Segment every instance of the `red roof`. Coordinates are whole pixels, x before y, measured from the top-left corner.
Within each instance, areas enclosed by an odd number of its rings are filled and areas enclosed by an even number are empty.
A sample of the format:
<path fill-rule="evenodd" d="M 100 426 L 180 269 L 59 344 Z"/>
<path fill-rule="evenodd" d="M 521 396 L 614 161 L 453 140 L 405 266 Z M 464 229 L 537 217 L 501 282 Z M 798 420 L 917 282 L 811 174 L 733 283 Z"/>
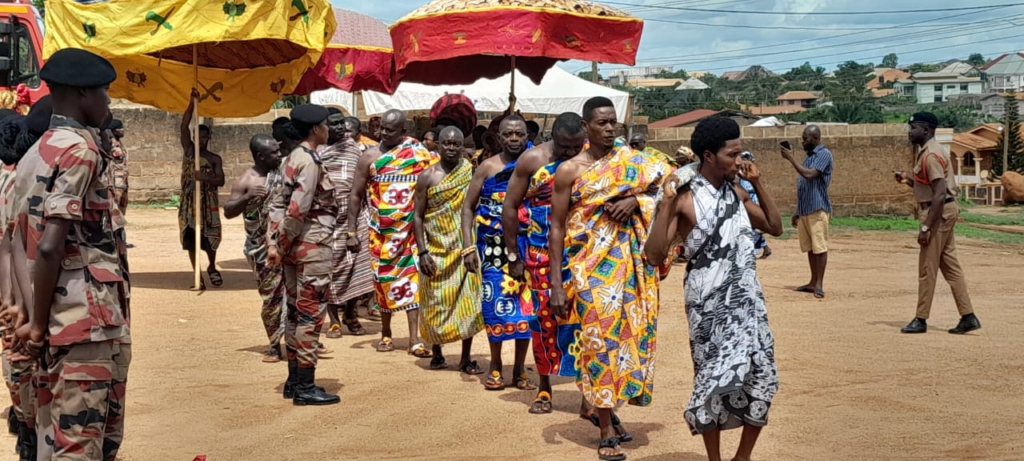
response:
<path fill-rule="evenodd" d="M 987 70 L 1008 56 L 1010 54 L 1004 54 L 990 61 L 981 67 L 980 70 L 984 71 Z M 1024 58 L 1024 52 L 1018 52 L 1017 54 L 1023 58 Z"/>
<path fill-rule="evenodd" d="M 722 112 L 708 109 L 698 109 L 689 112 L 652 123 L 647 127 L 652 129 L 663 128 L 672 128 L 687 125 Z"/>

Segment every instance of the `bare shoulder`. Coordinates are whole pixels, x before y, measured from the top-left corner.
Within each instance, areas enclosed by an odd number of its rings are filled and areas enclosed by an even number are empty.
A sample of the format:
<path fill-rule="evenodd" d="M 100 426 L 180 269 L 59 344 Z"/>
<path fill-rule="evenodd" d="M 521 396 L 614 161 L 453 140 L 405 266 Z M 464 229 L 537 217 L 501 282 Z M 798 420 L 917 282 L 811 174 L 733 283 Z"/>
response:
<path fill-rule="evenodd" d="M 550 151 L 544 147 L 548 143 L 545 143 L 528 150 L 521 155 L 517 163 L 516 170 L 531 175 L 549 162 Z"/>
<path fill-rule="evenodd" d="M 423 188 L 423 189 L 435 186 L 443 176 L 444 172 L 439 163 L 426 169 L 419 174 L 417 181 L 417 188 Z"/>
<path fill-rule="evenodd" d="M 495 155 L 483 161 L 477 169 L 475 176 L 487 178 L 497 173 L 503 166 L 500 156 Z"/>

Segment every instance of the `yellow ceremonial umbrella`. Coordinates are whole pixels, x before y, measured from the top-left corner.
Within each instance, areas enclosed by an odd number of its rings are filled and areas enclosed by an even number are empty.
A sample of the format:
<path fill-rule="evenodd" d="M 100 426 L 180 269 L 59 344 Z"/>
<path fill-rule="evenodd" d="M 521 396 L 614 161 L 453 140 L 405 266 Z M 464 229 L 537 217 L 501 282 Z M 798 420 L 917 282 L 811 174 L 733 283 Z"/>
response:
<path fill-rule="evenodd" d="M 328 0 L 229 0 L 222 2 L 203 0 L 110 0 L 84 4 L 69 0 L 48 0 L 46 7 L 46 34 L 44 44 L 44 57 L 67 47 L 87 49 L 108 58 L 118 72 L 118 78 L 110 87 L 110 96 L 153 106 L 171 112 L 184 112 L 190 101 L 192 87 L 200 92 L 193 116 L 193 139 L 198 140 L 199 117 L 247 117 L 264 113 L 282 96 L 290 93 L 308 69 L 316 64 L 335 30 L 336 21 Z M 201 229 L 201 184 L 196 180 L 195 199 L 195 249 L 200 249 Z M 201 286 L 199 257 L 195 263 L 195 287 Z M 199 169 L 199 142 L 195 142 L 195 169 Z"/>

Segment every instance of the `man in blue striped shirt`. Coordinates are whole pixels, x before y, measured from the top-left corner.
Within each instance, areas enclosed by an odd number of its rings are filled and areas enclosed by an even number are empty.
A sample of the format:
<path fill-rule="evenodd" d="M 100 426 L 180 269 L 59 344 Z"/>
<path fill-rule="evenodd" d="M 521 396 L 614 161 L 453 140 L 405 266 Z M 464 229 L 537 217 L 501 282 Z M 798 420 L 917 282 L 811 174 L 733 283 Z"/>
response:
<path fill-rule="evenodd" d="M 802 252 L 807 253 L 811 272 L 811 280 L 808 284 L 798 287 L 795 291 L 811 293 L 817 298 L 824 298 L 823 281 L 827 260 L 829 223 L 832 212 L 832 206 L 828 193 L 833 167 L 833 155 L 821 142 L 820 129 L 814 125 L 808 125 L 804 131 L 802 137 L 802 144 L 807 155 L 801 164 L 795 160 L 790 149 L 782 147 L 782 156 L 791 163 L 798 174 L 797 185 L 797 210 L 793 217 L 793 226 L 797 228 Z"/>

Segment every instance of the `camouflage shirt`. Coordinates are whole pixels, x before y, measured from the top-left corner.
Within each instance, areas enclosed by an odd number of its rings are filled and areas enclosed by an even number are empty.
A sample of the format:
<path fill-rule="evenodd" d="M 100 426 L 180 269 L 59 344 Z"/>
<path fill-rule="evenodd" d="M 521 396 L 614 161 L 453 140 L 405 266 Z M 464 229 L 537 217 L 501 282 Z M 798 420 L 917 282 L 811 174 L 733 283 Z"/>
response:
<path fill-rule="evenodd" d="M 51 304 L 48 333 L 50 346 L 61 346 L 118 339 L 122 342 L 130 342 L 129 327 L 129 287 L 127 255 L 124 236 L 124 219 L 112 200 L 107 168 L 110 159 L 101 154 L 92 133 L 74 120 L 55 115 L 52 119 L 50 128 L 20 161 L 12 198 L 18 201 L 12 212 L 22 236 L 30 271 L 34 270 L 38 247 L 48 218 L 59 218 L 72 221 L 64 245 L 64 254 Z"/>
<path fill-rule="evenodd" d="M 334 188 L 317 153 L 300 145 L 282 162 L 283 184 L 272 194 L 267 239 L 269 246 L 277 246 L 281 254 L 295 262 L 309 263 L 322 262 L 322 255 L 316 251 L 308 251 L 312 247 L 323 245 L 330 246 L 336 219 L 337 207 L 334 194 Z"/>

